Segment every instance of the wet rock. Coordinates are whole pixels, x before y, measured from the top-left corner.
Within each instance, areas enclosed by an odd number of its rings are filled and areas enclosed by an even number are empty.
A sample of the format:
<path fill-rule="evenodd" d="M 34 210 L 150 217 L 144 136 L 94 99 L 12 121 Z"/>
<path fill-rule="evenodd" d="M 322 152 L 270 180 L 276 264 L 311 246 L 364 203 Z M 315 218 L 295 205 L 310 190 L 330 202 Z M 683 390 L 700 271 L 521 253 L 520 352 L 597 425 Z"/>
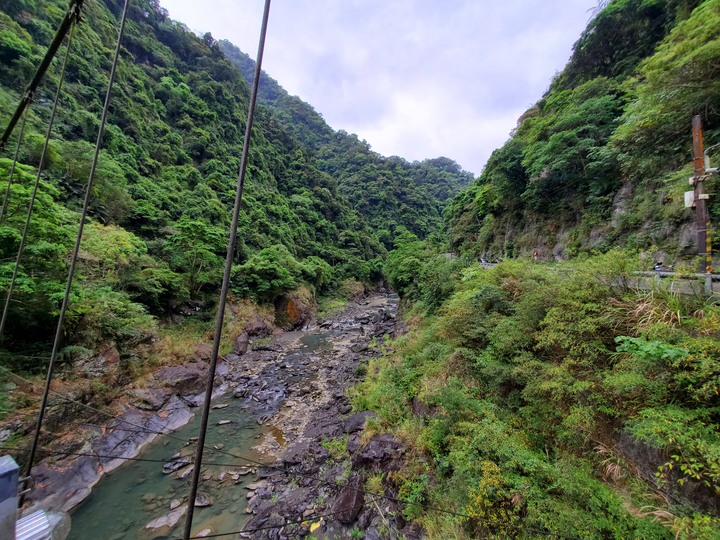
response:
<path fill-rule="evenodd" d="M 358 353 L 363 352 L 368 350 L 368 344 L 363 342 L 364 343 L 359 343 L 353 344 L 350 348 L 351 352 Z"/>
<path fill-rule="evenodd" d="M 170 503 L 170 510 L 174 510 L 179 507 L 181 506 L 182 502 L 181 500 L 177 499 L 173 499 Z"/>
<path fill-rule="evenodd" d="M 227 408 L 230 405 L 227 403 L 223 403 L 225 404 L 218 404 L 212 405 L 211 409 L 215 409 L 215 410 Z"/>
<path fill-rule="evenodd" d="M 368 418 L 378 418 L 377 414 L 372 411 L 362 411 L 349 416 L 343 423 L 342 428 L 344 433 L 355 433 L 363 430 L 366 422 Z"/>
<path fill-rule="evenodd" d="M 187 506 L 181 506 L 165 515 L 155 519 L 148 523 L 144 528 L 148 530 L 158 530 L 166 527 L 171 528 L 175 526 L 185 514 L 187 510 Z"/>
<path fill-rule="evenodd" d="M 199 532 L 192 537 L 195 538 L 199 538 L 208 537 L 213 532 L 212 529 L 208 528 Z"/>
<path fill-rule="evenodd" d="M 194 507 L 206 507 L 210 506 L 214 503 L 211 498 L 207 493 L 198 491 L 195 500 Z"/>
<path fill-rule="evenodd" d="M 217 423 L 217 425 L 221 426 L 230 424 L 233 422 L 230 420 L 225 419 L 223 420 L 219 420 Z"/>
<path fill-rule="evenodd" d="M 192 473 L 194 469 L 194 465 L 189 465 L 184 468 L 179 470 L 176 474 L 177 478 L 181 479 L 185 479 L 186 478 Z"/>
<path fill-rule="evenodd" d="M 247 332 L 243 332 L 236 337 L 233 342 L 232 352 L 240 356 L 244 355 L 247 351 L 249 346 L 249 335 Z"/>
<path fill-rule="evenodd" d="M 170 461 L 163 465 L 163 473 L 168 474 L 177 471 L 190 464 L 191 464 L 192 460 L 188 457 L 173 457 Z"/>

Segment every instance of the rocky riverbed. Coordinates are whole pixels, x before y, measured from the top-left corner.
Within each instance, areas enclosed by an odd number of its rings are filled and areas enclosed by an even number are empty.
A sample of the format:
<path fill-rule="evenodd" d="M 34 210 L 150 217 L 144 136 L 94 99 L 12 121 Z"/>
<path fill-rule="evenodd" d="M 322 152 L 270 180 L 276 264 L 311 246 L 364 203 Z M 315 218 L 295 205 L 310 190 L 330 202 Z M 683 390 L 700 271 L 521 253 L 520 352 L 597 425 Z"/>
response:
<path fill-rule="evenodd" d="M 350 304 L 342 313 L 310 324 L 305 330 L 266 336 L 273 330 L 257 320 L 235 339 L 233 351 L 221 361 L 215 383 L 217 395 L 224 395 L 218 409 L 237 402 L 245 418 L 253 418 L 258 428 L 251 461 L 218 472 L 203 468 L 203 487 L 208 498 L 195 504 L 213 504 L 213 499 L 242 485 L 243 498 L 235 492 L 222 503 L 223 511 L 246 514 L 242 529 L 255 531 L 247 535 L 252 538 L 295 538 L 311 534 L 316 538 L 350 538 L 354 529 L 364 530 L 365 538 L 394 538 L 402 532 L 408 538 L 418 534 L 405 524 L 389 490 L 390 499 L 368 498 L 362 493 L 365 474 L 391 471 L 402 466 L 404 450 L 400 442 L 386 436 L 374 436 L 361 445 L 361 433 L 370 411 L 353 411 L 345 391 L 362 377 L 370 356 L 381 354 L 381 345 L 398 331 L 396 320 L 397 296 L 379 293 Z M 34 469 L 35 487 L 30 499 L 35 505 L 54 510 L 70 510 L 84 500 L 103 474 L 120 466 L 126 457 L 133 457 L 160 432 L 175 429 L 189 421 L 200 402 L 207 367 L 201 348 L 196 362 L 164 368 L 154 375 L 153 384 L 142 390 L 128 391 L 126 399 L 115 407 L 117 418 L 59 443 L 64 450 L 86 455 L 46 460 Z M 149 508 L 157 508 L 158 516 L 147 522 L 152 535 L 178 532 L 172 525 L 182 521 L 186 501 L 180 488 L 165 498 L 151 496 Z M 182 478 L 190 477 L 193 441 L 190 437 L 175 471 L 166 471 Z M 233 521 L 217 518 L 217 525 L 203 529 L 207 534 L 229 532 L 220 529 Z M 209 453 L 216 459 L 230 455 L 220 442 Z M 217 424 L 238 422 L 231 415 Z M 238 406 L 232 406 L 233 414 L 238 414 Z"/>

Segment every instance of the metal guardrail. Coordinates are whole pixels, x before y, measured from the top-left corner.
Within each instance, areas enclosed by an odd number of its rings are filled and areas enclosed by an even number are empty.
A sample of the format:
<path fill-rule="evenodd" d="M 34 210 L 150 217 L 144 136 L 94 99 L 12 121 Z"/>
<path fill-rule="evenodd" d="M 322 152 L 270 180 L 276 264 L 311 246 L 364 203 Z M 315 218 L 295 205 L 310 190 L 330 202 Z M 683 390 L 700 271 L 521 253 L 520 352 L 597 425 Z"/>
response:
<path fill-rule="evenodd" d="M 714 273 L 715 274 L 701 273 L 685 273 L 661 270 L 655 270 L 653 271 L 636 271 L 632 273 L 636 275 L 653 276 L 664 278 L 669 277 L 674 277 L 680 279 L 707 279 L 709 278 L 713 281 L 720 281 L 720 274 Z"/>

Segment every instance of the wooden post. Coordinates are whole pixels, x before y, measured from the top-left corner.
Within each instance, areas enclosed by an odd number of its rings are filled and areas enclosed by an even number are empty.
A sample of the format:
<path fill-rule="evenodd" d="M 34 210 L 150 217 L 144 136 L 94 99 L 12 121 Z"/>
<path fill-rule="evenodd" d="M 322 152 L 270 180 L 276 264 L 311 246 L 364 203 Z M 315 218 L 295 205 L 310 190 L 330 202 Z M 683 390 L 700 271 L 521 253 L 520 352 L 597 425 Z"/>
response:
<path fill-rule="evenodd" d="M 703 138 L 701 118 L 700 115 L 695 115 L 692 121 L 693 150 L 694 166 L 694 184 L 696 216 L 696 226 L 698 238 L 698 255 L 700 258 L 699 269 L 700 273 L 711 272 L 711 265 L 707 259 L 712 257 L 707 248 L 707 236 L 709 221 L 707 211 L 706 196 L 704 190 L 704 179 L 705 171 L 703 149 Z"/>

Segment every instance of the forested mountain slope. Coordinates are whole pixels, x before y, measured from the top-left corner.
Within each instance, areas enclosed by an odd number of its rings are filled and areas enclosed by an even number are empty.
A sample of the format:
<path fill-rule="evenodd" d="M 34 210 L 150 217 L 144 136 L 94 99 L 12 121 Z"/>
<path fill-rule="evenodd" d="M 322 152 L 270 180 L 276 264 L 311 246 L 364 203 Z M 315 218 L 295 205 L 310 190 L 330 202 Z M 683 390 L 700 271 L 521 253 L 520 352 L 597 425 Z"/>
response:
<path fill-rule="evenodd" d="M 314 108 L 297 97 L 290 95 L 273 79 L 264 73 L 260 85 L 260 102 L 269 108 L 274 118 L 308 149 L 320 170 L 330 175 L 338 181 L 339 190 L 356 210 L 367 219 L 376 236 L 387 248 L 392 248 L 396 237 L 406 229 L 422 238 L 437 229 L 441 222 L 443 209 L 452 197 L 472 182 L 473 177 L 450 158 L 442 157 L 410 163 L 396 156 L 386 157 L 372 151 L 368 143 L 342 130 L 335 132 Z M 239 67 L 250 85 L 254 76 L 255 63 L 249 56 L 227 41 L 220 41 L 219 46 L 229 60 Z"/>
<path fill-rule="evenodd" d="M 386 260 L 385 273 L 403 300 L 410 328 L 386 356 L 370 363 L 366 380 L 355 389 L 354 406 L 379 413 L 371 428 L 406 445 L 403 471 L 372 480 L 405 501 L 404 515 L 422 525 L 430 539 L 519 538 L 633 538 L 715 540 L 720 537 L 720 305 L 700 284 L 693 294 L 678 293 L 690 280 L 638 280 L 637 269 L 653 267 L 651 256 L 663 250 L 672 257 L 690 257 L 696 249 L 682 195 L 693 172 L 690 128 L 692 115 L 702 114 L 707 146 L 717 143 L 720 135 L 720 1 L 612 0 L 603 3 L 578 42 L 568 66 L 552 83 L 546 95 L 522 117 L 512 138 L 493 154 L 477 183 L 454 199 L 447 212 L 449 241 L 459 255 L 451 258 L 432 243 L 404 234 Z M 482 254 L 509 257 L 493 267 L 477 262 Z M 714 197 L 709 208 L 716 223 L 720 206 Z M 716 178 L 707 181 L 709 192 L 718 190 Z M 542 258 L 571 258 L 545 265 Z M 538 248 L 540 261 L 530 255 Z"/>
<path fill-rule="evenodd" d="M 164 315 L 183 303 L 211 300 L 219 287 L 249 96 L 248 84 L 209 34 L 199 38 L 169 17 L 156 0 L 139 0 L 132 3 L 98 171 L 67 330 L 70 341 L 89 347 L 106 339 L 133 342 L 152 324 L 152 315 Z M 269 301 L 302 283 L 319 293 L 347 278 L 369 281 L 379 279 L 379 262 L 386 252 L 379 238 L 391 245 L 393 225 L 381 225 L 371 209 L 367 220 L 346 199 L 358 185 L 345 181 L 341 190 L 338 178 L 351 170 L 377 180 L 354 205 L 361 210 L 385 207 L 406 213 L 405 225 L 425 236 L 438 223 L 442 204 L 467 176 L 454 164 L 441 160 L 415 166 L 394 158 L 385 161 L 351 136 L 334 134 L 328 127 L 323 147 L 333 158 L 322 158 L 317 146 L 304 141 L 301 134 L 312 130 L 283 122 L 261 106 L 254 128 L 232 284 L 233 294 Z M 39 188 L 40 194 L 22 261 L 8 326 L 6 346 L 43 342 L 50 333 L 66 275 L 68 253 L 73 243 L 117 31 L 121 1 L 85 1 L 83 20 L 76 33 L 59 111 Z M 0 0 L 0 117 L 9 119 L 68 5 L 65 0 Z M 1 234 L 0 289 L 7 290 L 58 76 L 59 62 L 57 58 L 32 106 Z M 0 176 L 7 181 L 19 128 L 0 158 Z M 408 175 L 414 175 L 423 189 L 405 185 Z M 374 163 L 388 163 L 377 173 L 368 171 Z M 357 153 L 352 164 L 342 161 Z"/>
<path fill-rule="evenodd" d="M 489 255 L 519 255 L 539 250 L 542 257 L 568 257 L 582 251 L 605 250 L 618 244 L 633 248 L 661 247 L 673 259 L 692 256 L 695 239 L 688 226 L 693 216 L 682 203 L 692 171 L 691 120 L 694 114 L 702 114 L 706 147 L 717 142 L 720 135 L 720 63 L 720 3 L 715 0 L 618 0 L 604 3 L 576 44 L 568 65 L 553 81 L 547 93 L 521 117 L 510 141 L 495 151 L 475 185 L 454 200 L 448 212 L 450 240 L 455 247 Z M 720 210 L 716 197 L 711 200 L 711 218 L 717 222 Z"/>

